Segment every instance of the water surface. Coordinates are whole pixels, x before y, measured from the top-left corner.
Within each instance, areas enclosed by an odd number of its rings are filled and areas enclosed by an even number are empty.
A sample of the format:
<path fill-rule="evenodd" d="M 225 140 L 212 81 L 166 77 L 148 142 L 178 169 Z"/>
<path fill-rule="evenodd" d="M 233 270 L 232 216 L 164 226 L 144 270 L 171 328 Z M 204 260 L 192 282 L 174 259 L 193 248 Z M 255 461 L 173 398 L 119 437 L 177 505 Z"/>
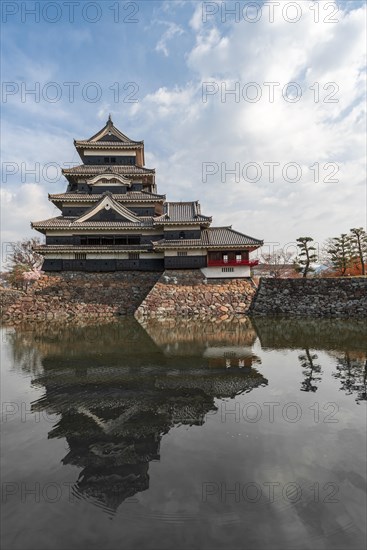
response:
<path fill-rule="evenodd" d="M 2 546 L 3 550 L 126 549 L 216 549 L 253 550 L 298 549 L 363 549 L 366 542 L 366 331 L 365 323 L 333 320 L 304 321 L 261 319 L 216 323 L 180 320 L 139 324 L 133 318 L 101 326 L 56 325 L 22 325 L 2 328 Z"/>

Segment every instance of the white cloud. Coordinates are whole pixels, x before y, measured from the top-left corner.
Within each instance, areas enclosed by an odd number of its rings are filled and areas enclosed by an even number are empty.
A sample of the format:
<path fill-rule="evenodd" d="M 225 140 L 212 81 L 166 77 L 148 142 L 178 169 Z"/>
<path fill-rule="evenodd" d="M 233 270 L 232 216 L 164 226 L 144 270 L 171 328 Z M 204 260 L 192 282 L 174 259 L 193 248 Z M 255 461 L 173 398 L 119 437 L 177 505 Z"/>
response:
<path fill-rule="evenodd" d="M 173 22 L 159 21 L 159 23 L 167 26 L 167 29 L 162 35 L 156 46 L 156 51 L 161 52 L 168 58 L 169 53 L 168 46 L 168 42 L 172 40 L 176 35 L 181 36 L 184 32 L 182 27 Z"/>
<path fill-rule="evenodd" d="M 12 191 L 8 189 L 1 189 L 2 219 L 2 244 L 15 242 L 25 237 L 34 236 L 42 236 L 30 229 L 30 221 L 37 221 L 58 215 L 60 213 L 56 207 L 49 202 L 43 185 L 28 183 L 22 184 Z"/>
<path fill-rule="evenodd" d="M 334 24 L 314 23 L 311 11 L 305 8 L 301 22 L 292 25 L 281 19 L 270 25 L 264 20 L 252 26 L 243 22 L 231 25 L 203 24 L 199 6 L 190 22 L 197 34 L 195 45 L 188 54 L 187 63 L 195 77 L 186 86 L 160 89 L 144 98 L 136 114 L 138 122 L 144 120 L 148 134 L 152 131 L 155 147 L 164 153 L 164 160 L 156 166 L 159 189 L 173 199 L 201 199 L 205 213 L 214 215 L 214 223 L 232 224 L 238 229 L 262 238 L 285 243 L 303 234 L 311 234 L 318 240 L 346 231 L 354 225 L 366 225 L 364 171 L 365 133 L 365 105 L 364 100 L 365 76 L 365 6 L 357 10 L 338 15 L 341 22 Z M 257 162 L 262 168 L 263 176 L 258 183 L 236 182 L 233 176 L 223 183 L 219 172 L 205 183 L 201 182 L 202 162 L 226 162 L 229 169 L 239 162 L 242 168 L 247 162 Z M 283 180 L 280 168 L 274 183 L 269 182 L 264 162 L 279 162 L 281 167 L 291 162 L 297 162 L 302 169 L 302 179 L 296 183 Z M 229 95 L 221 101 L 220 87 L 222 83 L 232 90 L 238 82 L 241 90 L 249 82 L 257 82 L 262 92 L 261 100 L 254 103 Z M 296 103 L 287 102 L 282 96 L 282 88 L 290 81 L 298 82 L 302 90 L 302 98 Z M 201 99 L 201 82 L 215 81 L 219 91 L 204 104 Z M 270 104 L 265 82 L 280 82 L 275 88 L 275 100 Z M 336 163 L 336 183 L 322 181 L 332 171 L 332 165 L 326 163 Z M 320 181 L 316 182 L 311 167 L 319 163 Z M 336 97 L 337 103 L 325 102 Z M 320 101 L 315 102 L 316 92 Z"/>
<path fill-rule="evenodd" d="M 35 129 L 25 128 L 19 125 L 3 124 L 3 131 L 6 138 L 3 142 L 3 152 L 1 198 L 1 228 L 3 251 L 7 243 L 15 242 L 31 236 L 42 236 L 30 228 L 30 222 L 40 220 L 59 215 L 60 211 L 48 200 L 48 193 L 55 193 L 64 191 L 67 183 L 61 172 L 64 163 L 77 161 L 72 142 L 72 136 L 68 133 L 62 133 L 51 125 L 46 128 L 42 126 Z"/>

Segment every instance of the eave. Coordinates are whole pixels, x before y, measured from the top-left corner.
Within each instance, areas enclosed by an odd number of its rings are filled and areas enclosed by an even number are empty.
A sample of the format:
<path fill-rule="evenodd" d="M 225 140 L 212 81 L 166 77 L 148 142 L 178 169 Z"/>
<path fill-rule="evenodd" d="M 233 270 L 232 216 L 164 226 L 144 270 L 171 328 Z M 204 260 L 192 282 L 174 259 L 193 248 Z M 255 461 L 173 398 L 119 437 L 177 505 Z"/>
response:
<path fill-rule="evenodd" d="M 183 220 L 171 221 L 155 220 L 154 218 L 154 225 L 163 227 L 164 226 L 182 226 L 191 225 L 209 227 L 211 223 L 212 220 Z"/>
<path fill-rule="evenodd" d="M 69 177 L 94 176 L 100 175 L 106 171 L 106 165 L 90 165 L 82 164 L 71 168 L 66 168 L 62 169 L 62 173 L 67 179 L 69 175 Z M 110 173 L 119 175 L 120 174 L 133 178 L 150 175 L 155 175 L 155 169 L 149 169 L 142 166 L 134 165 L 117 165 L 115 166 L 109 166 L 110 170 Z"/>
<path fill-rule="evenodd" d="M 117 245 L 98 245 L 94 246 L 90 245 L 89 246 L 75 245 L 42 245 L 33 247 L 33 250 L 43 255 L 54 253 L 76 253 L 74 252 L 83 253 L 98 253 L 102 254 L 108 252 L 124 252 L 128 253 L 133 252 L 152 252 L 153 250 L 151 245 L 147 244 L 148 245 L 130 245 L 132 246 L 124 245 L 119 246 Z"/>
<path fill-rule="evenodd" d="M 74 144 L 77 149 L 85 150 L 86 149 L 119 149 L 123 150 L 130 149 L 140 149 L 144 148 L 144 141 L 123 143 L 124 142 L 112 141 L 111 142 L 105 141 L 94 142 L 84 141 L 80 141 L 74 140 Z"/>
<path fill-rule="evenodd" d="M 63 230 L 67 232 L 70 231 L 75 231 L 82 232 L 91 230 L 104 231 L 115 231 L 123 229 L 130 230 L 136 230 L 138 231 L 146 229 L 154 229 L 151 217 L 140 217 L 140 223 L 129 222 L 109 221 L 80 222 L 75 223 L 75 218 L 69 219 L 63 216 L 37 222 L 31 222 L 31 228 L 43 233 L 46 231 L 58 231 Z"/>
<path fill-rule="evenodd" d="M 76 193 L 65 193 L 61 194 L 49 194 L 48 198 L 53 204 L 60 203 L 88 203 L 98 202 L 102 196 L 98 194 Z M 112 194 L 113 199 L 117 201 L 136 203 L 163 203 L 166 199 L 166 195 L 158 195 L 154 196 L 148 193 L 146 197 L 140 196 L 145 192 L 136 192 L 137 194 L 132 196 L 135 192 L 128 192 L 125 194 Z"/>
<path fill-rule="evenodd" d="M 180 241 L 173 241 L 172 244 L 158 244 L 158 242 L 153 242 L 153 247 L 155 251 L 159 251 L 181 249 L 201 249 L 222 251 L 225 250 L 237 250 L 248 251 L 250 252 L 255 250 L 262 245 L 257 246 L 243 245 L 230 245 L 226 244 L 216 245 L 210 245 L 202 241 L 197 244 L 188 244 L 184 239 Z"/>

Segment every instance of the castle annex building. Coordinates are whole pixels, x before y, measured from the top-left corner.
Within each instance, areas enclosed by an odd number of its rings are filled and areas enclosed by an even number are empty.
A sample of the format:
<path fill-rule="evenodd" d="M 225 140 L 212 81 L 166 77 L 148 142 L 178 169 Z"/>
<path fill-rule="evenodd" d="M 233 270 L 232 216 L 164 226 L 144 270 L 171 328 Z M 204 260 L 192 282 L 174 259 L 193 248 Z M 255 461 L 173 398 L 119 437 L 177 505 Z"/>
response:
<path fill-rule="evenodd" d="M 249 253 L 263 245 L 262 241 L 237 232 L 230 227 L 211 227 L 212 218 L 201 213 L 199 201 L 187 202 L 167 202 L 165 195 L 158 194 L 155 179 L 155 170 L 145 168 L 144 141 L 133 141 L 117 129 L 110 116 L 104 128 L 87 140 L 73 141 L 82 161 L 80 165 L 62 171 L 68 182 L 66 193 L 48 195 L 49 199 L 61 212 L 59 216 L 30 224 L 33 228 L 46 235 L 46 243 L 36 250 L 44 256 L 43 270 L 48 272 L 57 271 L 87 271 L 91 272 L 136 270 L 145 271 L 162 271 L 166 269 L 201 269 L 206 277 L 250 277 L 250 267 L 258 263 L 249 259 Z"/>

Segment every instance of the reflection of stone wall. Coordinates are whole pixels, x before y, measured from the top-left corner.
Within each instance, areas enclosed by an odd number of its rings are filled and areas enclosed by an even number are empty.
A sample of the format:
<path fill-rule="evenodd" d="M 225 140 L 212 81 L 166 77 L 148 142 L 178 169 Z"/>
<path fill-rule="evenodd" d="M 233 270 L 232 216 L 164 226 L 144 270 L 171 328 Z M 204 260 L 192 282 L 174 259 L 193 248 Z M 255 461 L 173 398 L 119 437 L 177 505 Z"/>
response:
<path fill-rule="evenodd" d="M 360 317 L 367 316 L 367 278 L 328 278 L 326 279 L 261 279 L 260 286 L 251 308 L 251 313 L 255 315 L 293 315 L 326 317 L 330 316 L 341 317 Z"/>
<path fill-rule="evenodd" d="M 354 319 L 350 321 L 343 319 L 314 319 L 310 318 L 306 319 L 275 318 L 261 316 L 250 319 L 254 328 L 260 340 L 263 349 L 302 349 L 306 348 L 320 350 L 345 350 L 361 352 L 365 355 L 367 338 L 367 327 L 364 319 Z"/>
<path fill-rule="evenodd" d="M 235 315 L 244 315 L 248 310 L 256 290 L 254 285 L 250 279 L 214 280 L 206 281 L 200 273 L 188 270 L 171 270 L 165 272 L 139 307 L 135 314 L 136 318 L 153 317 L 196 316 L 214 318 L 225 320 Z"/>
<path fill-rule="evenodd" d="M 159 346 L 165 346 L 169 345 L 174 346 L 187 344 L 187 349 L 195 350 L 195 348 L 199 343 L 203 349 L 209 346 L 252 346 L 256 339 L 256 333 L 249 318 L 244 316 L 243 317 L 225 321 L 224 322 L 219 319 L 212 321 L 199 319 L 194 322 L 189 319 L 176 318 L 162 319 L 145 319 L 141 321 L 141 324 L 154 342 Z"/>
<path fill-rule="evenodd" d="M 140 365 L 150 361 L 154 363 L 160 361 L 161 353 L 144 329 L 132 316 L 94 321 L 76 318 L 69 321 L 57 321 L 50 323 L 30 321 L 4 327 L 3 340 L 11 343 L 11 348 L 19 354 L 29 356 L 28 350 L 33 350 L 45 365 L 49 361 L 57 366 L 62 362 L 71 366 L 78 365 L 80 369 L 87 368 L 92 360 L 95 366 L 105 365 L 105 356 L 109 357 L 110 365 L 119 367 L 125 360 Z"/>

